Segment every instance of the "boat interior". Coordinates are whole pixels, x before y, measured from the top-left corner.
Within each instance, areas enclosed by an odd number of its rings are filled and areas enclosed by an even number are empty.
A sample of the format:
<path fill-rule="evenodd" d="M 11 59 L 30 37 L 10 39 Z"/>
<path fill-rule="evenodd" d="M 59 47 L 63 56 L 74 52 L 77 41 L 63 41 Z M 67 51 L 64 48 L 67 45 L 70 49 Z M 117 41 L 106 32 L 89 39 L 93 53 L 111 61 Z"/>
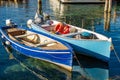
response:
<path fill-rule="evenodd" d="M 26 45 L 30 47 L 35 47 L 44 49 L 49 50 L 67 50 L 68 48 L 66 46 L 59 42 L 50 38 L 40 34 L 37 34 L 33 32 L 29 31 L 16 28 L 10 28 L 6 30 L 8 35 L 11 39 L 20 43 Z"/>
<path fill-rule="evenodd" d="M 57 34 L 58 35 L 62 35 L 60 36 L 67 37 L 77 39 L 98 39 L 98 38 L 95 34 L 84 31 L 71 27 L 70 28 L 70 33 L 66 34 Z M 54 32 L 55 25 L 42 25 L 42 28 L 50 32 L 51 33 L 56 34 L 55 31 Z"/>

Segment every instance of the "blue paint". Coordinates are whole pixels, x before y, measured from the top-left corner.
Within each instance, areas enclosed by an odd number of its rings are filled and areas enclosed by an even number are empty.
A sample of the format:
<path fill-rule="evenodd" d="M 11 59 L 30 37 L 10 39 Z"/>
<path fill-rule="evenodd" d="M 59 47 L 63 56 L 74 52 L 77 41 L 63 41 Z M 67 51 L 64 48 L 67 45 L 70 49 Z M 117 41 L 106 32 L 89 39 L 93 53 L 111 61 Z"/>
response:
<path fill-rule="evenodd" d="M 91 33 L 87 32 L 82 32 L 81 35 L 82 36 L 88 37 L 92 35 Z"/>
<path fill-rule="evenodd" d="M 61 64 L 67 66 L 72 67 L 72 59 L 73 55 L 72 57 L 73 53 L 71 52 L 73 52 L 71 47 L 67 44 L 62 42 L 61 43 L 66 45 L 67 48 L 68 46 L 68 50 L 58 50 L 60 49 L 56 50 L 46 50 L 39 48 L 39 50 L 36 46 L 36 48 L 34 47 L 30 47 L 23 44 L 22 44 L 10 39 L 8 36 L 6 30 L 10 27 L 2 27 L 0 28 L 1 30 L 1 34 L 5 37 L 2 39 L 6 40 L 3 42 L 8 41 L 9 41 L 11 46 L 12 46 L 12 48 L 18 51 L 19 52 L 20 52 L 25 55 L 31 57 L 43 60 L 48 61 L 55 63 Z M 37 33 L 36 31 L 29 30 L 28 28 L 28 30 L 37 34 L 39 34 L 41 33 Z M 49 36 L 42 34 L 40 35 L 43 35 L 47 37 Z M 57 41 L 56 39 L 52 38 L 53 39 Z M 51 38 L 50 35 L 49 38 Z M 27 30 L 26 28 L 25 30 Z M 60 42 L 59 40 L 58 42 Z"/>
<path fill-rule="evenodd" d="M 91 29 L 91 18 L 95 20 L 96 21 L 94 26 L 96 32 L 103 34 L 109 37 L 112 37 L 112 40 L 116 51 L 120 58 L 120 50 L 119 52 L 120 46 L 120 24 L 119 19 L 120 21 L 119 9 L 119 5 L 118 3 L 117 8 L 118 12 L 114 23 L 113 20 L 113 14 L 112 14 L 110 26 L 110 31 L 105 31 L 104 28 L 104 21 L 103 16 L 104 8 L 104 4 L 88 4 L 83 4 L 85 5 L 77 4 L 61 5 L 58 3 L 53 3 L 51 4 L 50 4 L 49 0 L 42 0 L 43 5 L 42 6 L 43 10 L 41 11 L 49 13 L 52 17 L 54 19 L 58 19 L 59 21 L 62 17 L 58 15 L 67 15 L 66 19 L 68 19 L 70 16 L 70 19 L 65 21 L 69 22 L 76 25 L 81 26 L 81 18 L 85 18 L 85 24 L 84 28 Z M 108 77 L 114 79 L 118 78 L 118 80 L 120 79 L 119 77 L 120 75 L 120 65 L 114 53 L 115 52 L 112 52 L 110 57 L 110 61 L 108 64 L 108 65 L 105 63 L 93 58 L 81 55 L 77 55 L 79 59 L 80 62 L 84 68 L 94 80 L 106 80 Z M 4 0 L 4 4 L 0 3 L 0 26 L 4 26 L 6 24 L 4 23 L 6 19 L 10 18 L 19 25 L 26 25 L 26 21 L 29 19 L 34 17 L 36 10 L 37 6 L 34 6 L 37 4 L 37 0 L 25 0 L 29 2 L 26 3 L 22 0 L 17 4 L 12 1 L 10 2 Z M 0 79 L 5 80 L 5 79 L 8 80 L 40 80 L 40 79 L 20 65 L 21 64 L 14 59 L 9 59 L 9 53 L 8 55 L 2 44 L 0 44 Z M 18 59 L 32 70 L 49 79 L 50 80 L 57 80 L 55 79 L 62 80 L 66 80 L 69 76 L 66 75 L 68 74 L 72 74 L 63 72 L 61 69 L 58 69 L 54 66 L 48 63 L 21 55 L 20 56 L 19 52 L 13 51 L 12 53 L 14 54 L 17 59 Z M 76 67 L 73 69 L 72 76 L 73 80 L 80 80 L 80 79 L 82 72 L 82 68 L 80 69 L 77 63 L 75 59 L 73 67 L 74 66 L 77 65 L 78 67 Z M 60 8 L 62 5 L 66 7 L 65 8 L 65 10 L 61 12 L 62 8 Z M 72 15 L 75 18 L 73 19 L 72 19 Z M 54 2 L 59 0 L 53 0 Z M 59 8 L 56 8 L 54 6 L 55 6 Z M 71 22 L 70 21 L 70 20 L 73 20 Z M 27 77 L 25 76 L 26 74 L 27 76 Z M 54 8 L 53 10 L 51 9 Z M 75 17 L 74 15 L 75 13 Z"/>

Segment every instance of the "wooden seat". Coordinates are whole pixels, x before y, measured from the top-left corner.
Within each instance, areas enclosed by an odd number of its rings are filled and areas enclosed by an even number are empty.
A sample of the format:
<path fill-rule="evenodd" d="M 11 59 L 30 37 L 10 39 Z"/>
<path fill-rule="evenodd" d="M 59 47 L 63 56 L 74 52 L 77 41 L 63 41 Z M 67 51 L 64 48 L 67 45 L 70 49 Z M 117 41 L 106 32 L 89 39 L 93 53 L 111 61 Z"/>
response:
<path fill-rule="evenodd" d="M 40 36 L 39 36 L 36 34 L 29 34 L 25 35 L 17 36 L 17 38 L 18 38 L 31 43 L 36 44 L 40 43 Z"/>
<path fill-rule="evenodd" d="M 7 33 L 12 35 L 13 36 L 22 35 L 26 33 L 26 31 L 24 30 L 20 30 L 16 28 L 9 28 L 11 29 L 7 29 Z"/>
<path fill-rule="evenodd" d="M 41 44 L 36 44 L 36 47 L 46 46 L 46 45 L 54 43 L 58 43 L 55 41 L 50 41 L 42 44 L 40 43 Z"/>
<path fill-rule="evenodd" d="M 14 36 L 17 38 L 22 38 L 28 36 L 35 35 L 37 34 L 23 34 L 25 35 L 20 35 Z"/>

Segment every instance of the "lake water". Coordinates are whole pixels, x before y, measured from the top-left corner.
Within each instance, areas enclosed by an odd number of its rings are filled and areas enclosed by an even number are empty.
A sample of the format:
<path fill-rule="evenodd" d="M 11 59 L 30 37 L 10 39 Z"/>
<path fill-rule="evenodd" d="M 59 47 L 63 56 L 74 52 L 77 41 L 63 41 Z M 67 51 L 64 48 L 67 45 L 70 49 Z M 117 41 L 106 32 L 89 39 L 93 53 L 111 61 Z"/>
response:
<path fill-rule="evenodd" d="M 56 0 L 42 0 L 42 5 L 38 5 L 42 6 L 42 11 L 40 7 L 38 7 L 37 0 L 21 0 L 17 2 L 13 0 L 9 1 L 5 0 L 0 0 L 0 26 L 6 25 L 5 24 L 5 20 L 7 19 L 11 19 L 17 24 L 22 26 L 26 26 L 26 23 L 29 18 L 33 19 L 38 8 L 40 12 L 50 13 L 52 19 L 55 19 L 60 21 L 64 21 L 73 25 L 79 26 L 105 35 L 109 37 L 112 37 L 112 41 L 115 49 L 111 51 L 111 57 L 109 62 L 107 63 L 101 61 L 93 58 L 82 55 L 77 55 L 78 58 L 80 63 L 80 67 L 78 64 L 76 60 L 77 59 L 74 59 L 73 66 L 73 71 L 69 72 L 55 65 L 39 60 L 27 57 L 27 56 L 22 55 L 18 52 L 12 49 L 11 48 L 9 52 L 7 52 L 2 44 L 0 44 L 0 80 L 109 80 L 107 79 L 115 80 L 119 80 L 120 78 L 120 64 L 119 60 L 120 54 L 119 48 L 120 50 L 120 4 L 114 4 L 111 13 L 107 13 L 106 12 L 107 16 L 105 16 L 104 9 L 104 4 L 61 4 Z M 118 59 L 116 56 L 117 53 Z"/>

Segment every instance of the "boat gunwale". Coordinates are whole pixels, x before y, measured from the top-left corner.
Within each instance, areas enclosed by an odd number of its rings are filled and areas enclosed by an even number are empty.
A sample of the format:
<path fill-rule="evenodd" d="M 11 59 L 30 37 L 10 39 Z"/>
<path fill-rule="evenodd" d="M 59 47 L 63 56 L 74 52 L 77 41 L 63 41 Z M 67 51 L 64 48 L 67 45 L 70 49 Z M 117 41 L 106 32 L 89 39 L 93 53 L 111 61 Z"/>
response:
<path fill-rule="evenodd" d="M 8 37 L 7 36 L 6 32 L 4 35 L 4 33 L 1 29 L 0 31 L 5 38 L 14 44 L 20 47 L 24 46 L 23 47 L 23 48 L 28 50 L 38 52 L 51 53 L 51 54 L 54 53 L 52 54 L 56 53 L 61 53 L 66 54 L 67 53 L 71 53 L 71 50 L 70 49 L 66 50 L 45 50 L 41 48 L 38 48 L 40 49 L 33 47 L 35 48 L 27 46 L 23 44 L 18 43 L 20 42 L 14 41 Z M 63 44 L 63 43 L 62 42 L 62 44 Z M 59 51 L 60 51 L 61 52 L 59 52 Z"/>
<path fill-rule="evenodd" d="M 63 35 L 51 34 L 50 32 L 42 28 L 41 27 L 43 26 L 39 26 L 34 23 L 30 24 L 34 26 L 35 26 L 41 29 L 46 32 L 49 32 L 50 34 L 48 35 L 52 35 L 59 36 L 61 38 L 67 38 L 65 39 L 75 40 L 88 41 L 107 41 L 111 43 L 112 42 L 111 37 L 109 38 L 105 36 L 98 33 L 92 32 L 94 31 L 89 31 L 82 28 L 80 28 L 86 31 L 91 32 L 95 34 L 100 35 L 106 38 L 106 40 L 96 39 L 78 39 L 67 37 Z M 54 21 L 53 19 L 52 21 Z M 71 26 L 73 26 L 72 24 Z M 77 28 L 79 28 L 78 26 Z M 75 27 L 76 27 L 76 26 L 75 25 Z M 66 33 L 66 35 L 67 35 L 67 34 Z"/>

